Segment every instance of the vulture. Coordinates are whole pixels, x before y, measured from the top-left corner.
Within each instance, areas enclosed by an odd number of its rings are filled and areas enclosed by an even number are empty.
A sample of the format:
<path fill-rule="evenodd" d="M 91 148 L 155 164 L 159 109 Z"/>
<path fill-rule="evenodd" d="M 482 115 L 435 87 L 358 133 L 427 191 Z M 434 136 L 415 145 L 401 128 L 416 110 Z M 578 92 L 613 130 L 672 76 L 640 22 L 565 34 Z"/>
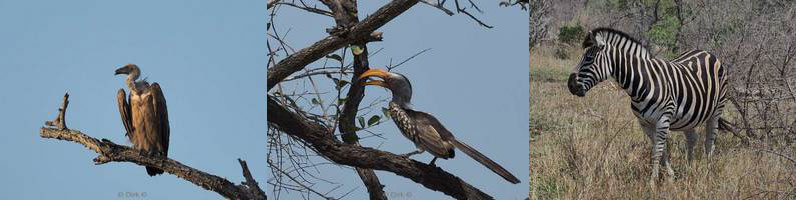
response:
<path fill-rule="evenodd" d="M 388 106 L 390 116 L 404 136 L 413 142 L 418 150 L 411 153 L 405 154 L 407 156 L 427 151 L 435 157 L 429 164 L 434 166 L 434 161 L 438 158 L 448 159 L 454 157 L 455 153 L 454 148 L 460 150 L 509 182 L 515 184 L 521 181 L 507 170 L 472 147 L 455 138 L 453 134 L 443 126 L 441 122 L 430 114 L 423 112 L 414 109 L 410 101 L 412 94 L 412 88 L 408 79 L 401 74 L 390 72 L 380 69 L 373 69 L 365 72 L 358 78 L 359 81 L 372 77 L 377 77 L 383 79 L 369 81 L 364 83 L 365 86 L 371 85 L 380 86 L 389 89 L 392 93 L 392 99 Z"/>
<path fill-rule="evenodd" d="M 124 74 L 127 75 L 126 83 L 130 91 L 129 97 L 126 95 L 124 89 L 119 89 L 117 93 L 117 100 L 119 110 L 124 127 L 126 131 L 126 135 L 133 145 L 133 148 L 141 151 L 146 154 L 167 157 L 169 141 L 169 126 L 168 115 L 165 98 L 158 83 L 149 83 L 145 80 L 138 80 L 140 73 L 140 69 L 135 64 L 128 64 L 114 71 L 116 75 Z M 154 167 L 146 166 L 147 174 L 151 176 L 162 174 L 164 170 Z"/>

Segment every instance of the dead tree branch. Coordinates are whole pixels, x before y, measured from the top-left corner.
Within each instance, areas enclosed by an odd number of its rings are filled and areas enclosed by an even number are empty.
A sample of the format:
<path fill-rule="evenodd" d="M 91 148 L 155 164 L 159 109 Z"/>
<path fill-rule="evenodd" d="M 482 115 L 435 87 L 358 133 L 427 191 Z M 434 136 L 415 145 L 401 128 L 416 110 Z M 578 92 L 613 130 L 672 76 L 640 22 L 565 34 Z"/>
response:
<path fill-rule="evenodd" d="M 458 199 L 492 199 L 492 197 L 469 184 L 454 175 L 449 173 L 438 167 L 433 166 L 391 153 L 371 148 L 337 142 L 334 136 L 327 127 L 290 110 L 280 103 L 275 97 L 268 95 L 268 123 L 289 135 L 299 139 L 311 146 L 314 150 L 326 158 L 336 163 L 357 167 L 388 171 L 407 178 L 432 190 L 437 191 Z"/>
<path fill-rule="evenodd" d="M 61 130 L 67 129 L 66 125 L 65 116 L 65 112 L 69 102 L 68 100 L 69 94 L 65 93 L 61 107 L 59 109 L 59 113 L 55 120 L 45 122 L 45 125 L 50 126 L 54 126 Z"/>
<path fill-rule="evenodd" d="M 266 195 L 259 187 L 257 183 L 253 178 L 244 160 L 237 159 L 240 163 L 246 180 L 239 185 L 236 185 L 225 179 L 190 167 L 169 158 L 147 154 L 135 149 L 125 146 L 116 144 L 106 139 L 100 140 L 87 135 L 79 131 L 67 129 L 64 119 L 68 102 L 68 94 L 66 94 L 56 120 L 46 122 L 46 125 L 56 127 L 54 128 L 42 127 L 40 131 L 40 137 L 69 141 L 81 144 L 87 148 L 94 151 L 100 155 L 92 160 L 98 165 L 104 164 L 110 162 L 128 162 L 143 166 L 150 166 L 159 168 L 169 173 L 193 183 L 205 189 L 213 191 L 223 196 L 228 199 L 267 199 Z"/>
<path fill-rule="evenodd" d="M 435 2 L 430 2 L 430 0 L 422 0 L 421 2 L 428 5 L 438 9 L 445 13 L 446 15 L 451 16 L 455 14 L 455 13 L 448 9 L 444 7 L 444 2 L 439 2 L 433 3 Z"/>
<path fill-rule="evenodd" d="M 454 1 L 457 12 L 462 13 L 463 13 L 468 16 L 475 21 L 480 25 L 487 28 L 493 28 L 493 26 L 491 26 L 485 23 L 481 20 L 476 17 L 467 11 L 466 12 L 466 7 L 461 7 L 458 1 L 459 0 L 456 0 Z M 472 8 L 476 9 L 479 13 L 484 13 L 477 6 L 477 5 L 470 0 L 468 0 Z"/>
<path fill-rule="evenodd" d="M 292 7 L 309 12 L 319 14 L 324 16 L 333 17 L 332 13 L 331 12 L 306 5 L 303 1 L 299 1 L 303 4 L 301 5 L 299 5 L 294 3 L 282 2 L 278 2 L 274 4 L 279 5 L 284 5 Z"/>
<path fill-rule="evenodd" d="M 356 146 L 360 146 L 356 131 L 355 120 L 359 105 L 364 95 L 364 87 L 355 79 L 360 75 L 369 69 L 367 45 L 368 41 L 358 38 L 352 38 L 352 44 L 362 49 L 362 52 L 354 53 L 354 74 L 351 80 L 352 85 L 349 89 L 347 96 L 343 112 L 340 118 L 339 123 L 340 132 L 343 134 L 343 140 L 346 144 L 350 144 Z M 338 28 L 350 27 L 359 23 L 357 7 L 355 0 L 337 0 L 335 1 L 329 0 L 323 2 L 333 11 L 335 20 Z M 387 196 L 383 190 L 383 186 L 372 169 L 358 167 L 354 168 L 366 187 L 371 200 L 386 200 Z"/>
<path fill-rule="evenodd" d="M 272 67 L 268 69 L 267 76 L 267 86 L 269 92 L 278 83 L 290 75 L 302 69 L 307 65 L 346 45 L 356 42 L 355 38 L 365 38 L 373 32 L 416 4 L 419 0 L 397 0 L 389 3 L 379 9 L 362 21 L 342 32 L 337 34 L 333 34 L 315 43 L 309 47 L 303 49 L 287 57 Z"/>

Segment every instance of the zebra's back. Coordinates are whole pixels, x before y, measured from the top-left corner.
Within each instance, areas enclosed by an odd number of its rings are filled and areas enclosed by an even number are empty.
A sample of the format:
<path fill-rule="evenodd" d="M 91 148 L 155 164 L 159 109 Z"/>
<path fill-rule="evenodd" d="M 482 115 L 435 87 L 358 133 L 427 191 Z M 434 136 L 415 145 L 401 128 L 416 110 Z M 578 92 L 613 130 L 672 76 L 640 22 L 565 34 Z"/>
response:
<path fill-rule="evenodd" d="M 719 114 L 717 111 L 721 110 L 726 100 L 725 96 L 726 92 L 726 83 L 725 71 L 721 63 L 717 57 L 706 51 L 698 50 L 692 50 L 682 54 L 668 64 L 674 69 L 668 70 L 661 70 L 670 72 L 667 79 L 672 82 L 668 84 L 671 91 L 669 93 L 673 109 L 670 129 L 675 130 L 691 129 L 709 119 L 713 116 Z"/>

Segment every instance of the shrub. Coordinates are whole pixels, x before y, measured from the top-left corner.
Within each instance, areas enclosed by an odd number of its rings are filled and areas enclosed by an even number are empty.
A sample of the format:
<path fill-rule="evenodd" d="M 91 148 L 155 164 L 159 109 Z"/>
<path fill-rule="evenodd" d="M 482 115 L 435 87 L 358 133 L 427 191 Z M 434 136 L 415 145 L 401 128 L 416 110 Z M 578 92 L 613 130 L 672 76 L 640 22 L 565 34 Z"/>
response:
<path fill-rule="evenodd" d="M 569 44 L 571 45 L 581 40 L 584 33 L 583 27 L 580 25 L 577 25 L 573 26 L 563 26 L 559 29 L 559 33 L 558 38 L 559 42 Z"/>

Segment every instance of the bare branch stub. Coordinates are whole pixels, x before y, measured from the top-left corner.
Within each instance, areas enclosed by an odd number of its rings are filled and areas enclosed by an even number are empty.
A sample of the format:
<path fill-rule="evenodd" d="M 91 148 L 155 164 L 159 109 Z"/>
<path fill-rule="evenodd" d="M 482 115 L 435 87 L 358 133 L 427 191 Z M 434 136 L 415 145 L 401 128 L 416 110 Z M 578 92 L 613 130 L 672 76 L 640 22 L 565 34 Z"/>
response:
<path fill-rule="evenodd" d="M 267 199 L 267 198 L 266 194 L 262 191 L 257 182 L 252 176 L 247 164 L 246 161 L 242 160 L 243 159 L 238 159 L 239 162 L 241 166 L 243 175 L 246 180 L 240 185 L 239 186 L 242 190 L 247 191 L 251 195 L 253 195 L 258 197 L 254 199 Z M 242 187 L 245 186 L 247 187 Z"/>
<path fill-rule="evenodd" d="M 93 151 L 99 154 L 93 161 L 98 165 L 110 162 L 129 162 L 144 166 L 154 166 L 205 189 L 213 191 L 223 196 L 228 199 L 266 199 L 265 193 L 258 187 L 256 181 L 252 178 L 248 168 L 243 160 L 238 159 L 242 167 L 243 173 L 247 181 L 240 185 L 236 185 L 225 179 L 193 168 L 185 165 L 179 162 L 165 157 L 146 154 L 138 150 L 125 146 L 116 144 L 106 139 L 97 139 L 89 136 L 79 131 L 67 129 L 65 121 L 66 109 L 68 102 L 68 93 L 64 98 L 58 117 L 53 121 L 46 122 L 46 125 L 56 127 L 54 128 L 41 127 L 40 132 L 40 137 L 45 138 L 49 138 L 74 142 L 80 144 Z"/>
<path fill-rule="evenodd" d="M 45 122 L 45 125 L 57 127 L 58 129 L 63 130 L 67 129 L 66 125 L 65 114 L 69 102 L 68 100 L 69 94 L 65 93 L 61 107 L 58 109 L 59 113 L 55 120 Z"/>

